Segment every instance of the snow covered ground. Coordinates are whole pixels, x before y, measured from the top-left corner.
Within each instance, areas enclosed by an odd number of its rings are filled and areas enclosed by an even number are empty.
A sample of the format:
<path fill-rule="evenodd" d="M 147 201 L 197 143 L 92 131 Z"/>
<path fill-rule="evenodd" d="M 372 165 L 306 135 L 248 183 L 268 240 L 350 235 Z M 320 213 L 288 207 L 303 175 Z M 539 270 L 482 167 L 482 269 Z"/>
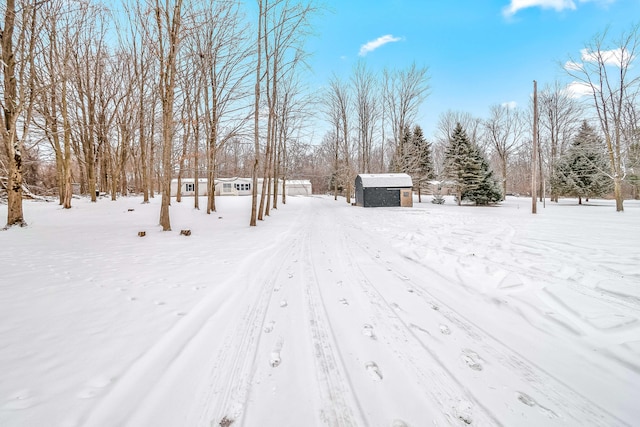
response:
<path fill-rule="evenodd" d="M 625 201 L 625 213 L 616 213 L 612 202 L 599 200 L 578 207 L 573 199 L 538 207 L 538 215 L 532 215 L 530 198 L 512 198 L 498 207 L 458 207 L 450 200 L 442 206 L 425 202 L 410 209 L 352 207 L 328 197 L 293 197 L 257 227 L 249 228 L 249 197 L 217 198 L 218 212 L 212 215 L 193 209 L 191 197 L 171 206 L 172 232 L 162 232 L 157 224 L 160 198 L 144 206 L 139 198 L 101 199 L 95 204 L 76 198 L 72 210 L 64 211 L 56 203 L 24 202 L 28 228 L 0 231 L 0 426 L 425 426 L 429 425 L 588 426 L 637 425 L 640 414 L 640 201 Z M 6 218 L 6 205 L 0 205 L 0 218 Z M 191 236 L 180 236 L 180 229 L 191 229 Z"/>

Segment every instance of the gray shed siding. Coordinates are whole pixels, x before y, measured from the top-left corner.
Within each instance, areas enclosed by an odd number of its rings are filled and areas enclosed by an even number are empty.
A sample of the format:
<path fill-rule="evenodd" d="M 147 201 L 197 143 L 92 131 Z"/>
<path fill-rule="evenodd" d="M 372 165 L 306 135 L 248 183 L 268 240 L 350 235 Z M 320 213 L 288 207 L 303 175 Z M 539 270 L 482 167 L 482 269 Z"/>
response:
<path fill-rule="evenodd" d="M 367 174 L 357 176 L 355 182 L 355 187 L 356 205 L 364 207 L 398 207 L 402 205 L 401 200 L 401 191 L 411 191 L 411 181 L 409 175 L 399 174 Z M 386 181 L 389 185 L 385 186 Z"/>

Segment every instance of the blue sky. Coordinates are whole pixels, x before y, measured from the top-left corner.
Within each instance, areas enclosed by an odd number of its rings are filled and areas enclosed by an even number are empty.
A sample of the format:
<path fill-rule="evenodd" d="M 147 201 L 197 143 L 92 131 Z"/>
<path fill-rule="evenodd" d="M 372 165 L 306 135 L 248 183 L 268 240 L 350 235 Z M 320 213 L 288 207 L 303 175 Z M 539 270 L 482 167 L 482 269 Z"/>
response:
<path fill-rule="evenodd" d="M 309 62 L 313 71 L 313 81 L 319 85 L 327 82 L 333 73 L 348 79 L 356 62 L 363 59 L 371 71 L 381 72 L 384 67 L 403 69 L 414 63 L 429 68 L 431 90 L 417 120 L 428 136 L 432 135 L 440 114 L 448 110 L 467 112 L 485 119 L 492 104 L 513 103 L 525 109 L 533 87 L 533 80 L 537 80 L 539 89 L 556 81 L 568 83 L 568 78 L 561 66 L 572 56 L 579 57 L 581 49 L 597 34 L 609 26 L 613 35 L 618 35 L 640 21 L 640 0 L 324 0 L 329 9 L 315 24 L 316 35 L 307 44 L 313 55 Z M 377 40 L 368 50 L 363 46 Z"/>

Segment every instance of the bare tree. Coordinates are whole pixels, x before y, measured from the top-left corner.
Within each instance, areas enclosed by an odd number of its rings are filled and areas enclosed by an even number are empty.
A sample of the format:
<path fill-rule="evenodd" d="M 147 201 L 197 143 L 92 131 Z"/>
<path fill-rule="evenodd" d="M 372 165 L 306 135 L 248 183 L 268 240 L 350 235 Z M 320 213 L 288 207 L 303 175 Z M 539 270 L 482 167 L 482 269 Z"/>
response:
<path fill-rule="evenodd" d="M 96 164 L 97 142 L 97 117 L 100 112 L 98 104 L 98 95 L 105 81 L 105 77 L 112 73 L 107 68 L 109 64 L 108 51 L 105 40 L 107 30 L 105 13 L 103 9 L 88 3 L 82 5 L 76 13 L 82 22 L 82 29 L 78 35 L 78 42 L 75 52 L 71 57 L 72 75 L 70 82 L 75 93 L 76 104 L 71 113 L 74 118 L 74 126 L 77 136 L 74 138 L 80 141 L 77 157 L 82 163 L 81 173 L 87 180 L 85 189 L 89 194 L 92 201 L 96 202 L 97 178 Z M 84 187 L 84 179 L 81 183 Z"/>
<path fill-rule="evenodd" d="M 366 67 L 365 62 L 358 62 L 355 68 L 351 79 L 355 92 L 354 97 L 357 123 L 358 170 L 364 173 L 370 173 L 372 168 L 371 163 L 374 133 L 380 119 L 380 114 L 381 104 L 379 101 L 379 85 L 374 75 Z"/>
<path fill-rule="evenodd" d="M 310 22 L 311 15 L 317 10 L 312 1 L 302 2 L 290 0 L 275 0 L 269 4 L 265 16 L 262 41 L 265 66 L 265 84 L 266 106 L 268 110 L 265 151 L 265 160 L 263 166 L 263 184 L 258 217 L 261 221 L 265 215 L 269 215 L 272 189 L 279 146 L 277 143 L 280 132 L 278 128 L 281 124 L 278 119 L 278 112 L 284 112 L 282 102 L 288 104 L 287 94 L 280 96 L 283 87 L 286 83 L 286 79 L 291 80 L 295 78 L 295 73 L 305 57 L 303 46 Z"/>
<path fill-rule="evenodd" d="M 250 91 L 247 83 L 252 69 L 249 65 L 252 48 L 249 44 L 248 29 L 242 22 L 240 4 L 233 2 L 216 2 L 209 8 L 205 8 L 196 24 L 195 18 L 192 25 L 199 28 L 193 35 L 193 47 L 189 52 L 190 61 L 198 62 L 194 66 L 198 72 L 202 87 L 198 97 L 203 113 L 203 128 L 206 140 L 208 189 L 207 214 L 215 211 L 215 180 L 217 176 L 218 154 L 228 142 L 242 133 L 251 117 L 250 106 Z"/>
<path fill-rule="evenodd" d="M 582 50 L 580 61 L 571 57 L 565 65 L 565 71 L 575 80 L 572 87 L 584 88 L 584 93 L 589 96 L 602 133 L 610 164 L 610 176 L 614 183 L 614 193 L 616 201 L 616 211 L 620 212 L 624 210 L 622 184 L 626 176 L 624 136 L 624 115 L 627 104 L 636 104 L 640 79 L 633 64 L 640 47 L 640 25 L 636 25 L 612 42 L 609 39 L 609 31 L 598 34 Z"/>
<path fill-rule="evenodd" d="M 429 88 L 428 81 L 429 79 L 427 74 L 428 70 L 426 67 L 418 67 L 414 62 L 408 69 L 390 71 L 385 69 L 383 74 L 384 86 L 384 93 L 383 97 L 384 101 L 385 117 L 388 121 L 391 127 L 394 145 L 393 150 L 401 143 L 405 129 L 414 123 L 420 106 L 427 96 Z"/>
<path fill-rule="evenodd" d="M 564 152 L 580 121 L 582 110 L 579 103 L 556 81 L 552 86 L 548 86 L 539 93 L 539 104 L 541 155 L 546 162 L 548 176 L 551 176 L 553 170 L 558 159 Z M 558 194 L 551 194 L 551 200 L 557 202 L 558 198 Z"/>
<path fill-rule="evenodd" d="M 505 105 L 493 105 L 490 109 L 490 117 L 484 121 L 485 135 L 489 145 L 499 160 L 502 177 L 502 190 L 503 198 L 507 196 L 507 184 L 508 166 L 509 158 L 522 142 L 525 131 L 525 123 L 520 111 Z"/>
<path fill-rule="evenodd" d="M 61 206 L 66 209 L 71 209 L 72 191 L 72 116 L 74 95 L 73 84 L 74 71 L 72 66 L 74 55 L 78 55 L 79 38 L 86 22 L 86 9 L 82 8 L 70 7 L 62 1 L 52 1 L 45 4 L 41 11 L 43 16 L 42 32 L 45 36 L 41 40 L 40 48 L 43 53 L 38 75 L 39 93 L 38 111 L 44 122 L 42 126 L 55 154 L 58 185 L 58 192 Z"/>
<path fill-rule="evenodd" d="M 338 77 L 334 75 L 330 81 L 325 96 L 325 114 L 333 130 L 332 138 L 335 145 L 333 152 L 335 157 L 334 162 L 334 198 L 337 199 L 338 187 L 339 183 L 346 183 L 346 189 L 347 203 L 350 203 L 351 189 L 351 181 L 352 175 L 350 159 L 352 154 L 351 145 L 351 140 L 349 136 L 350 124 L 353 103 L 350 91 L 348 85 Z"/>
<path fill-rule="evenodd" d="M 155 35 L 154 42 L 156 46 L 155 52 L 159 65 L 159 84 L 158 91 L 161 99 L 162 109 L 162 197 L 160 216 L 160 224 L 165 232 L 171 230 L 169 213 L 170 197 L 170 189 L 172 174 L 172 155 L 174 131 L 174 112 L 175 90 L 177 82 L 177 67 L 179 50 L 183 39 L 182 28 L 183 15 L 182 0 L 166 1 L 163 5 L 160 0 L 156 0 L 152 5 L 155 24 Z"/>
<path fill-rule="evenodd" d="M 35 76 L 34 64 L 35 44 L 38 31 L 36 24 L 37 1 L 23 2 L 20 9 L 16 9 L 15 0 L 8 0 L 4 9 L 4 26 L 0 32 L 0 79 L 3 85 L 3 95 L 0 101 L 1 112 L 0 117 L 0 131 L 8 165 L 8 178 L 7 182 L 8 204 L 7 227 L 16 225 L 25 226 L 22 204 L 23 190 L 23 164 L 24 142 L 28 134 L 34 100 Z"/>
<path fill-rule="evenodd" d="M 263 33 L 265 24 L 266 4 L 269 0 L 258 0 L 259 11 L 258 20 L 256 46 L 257 44 L 256 65 L 256 78 L 254 88 L 254 109 L 253 113 L 254 123 L 254 159 L 252 169 L 252 205 L 250 219 L 250 226 L 257 226 L 258 205 L 257 198 L 258 174 L 260 155 L 260 134 L 259 130 L 260 116 L 259 118 L 260 110 L 261 89 L 262 75 L 262 45 Z"/>
<path fill-rule="evenodd" d="M 138 126 L 137 133 L 139 156 L 138 166 L 144 203 L 149 203 L 149 196 L 153 197 L 153 122 L 156 102 L 154 98 L 157 92 L 155 89 L 157 84 L 155 64 L 152 60 L 151 44 L 144 25 L 136 25 L 136 22 L 142 22 L 141 17 L 145 15 L 140 2 L 133 2 L 124 6 L 128 16 L 128 29 L 120 31 L 123 35 L 126 31 L 128 37 L 121 41 L 124 49 L 129 49 L 133 65 L 134 79 L 136 84 L 134 94 L 137 98 L 137 104 L 135 108 L 137 122 Z M 148 110 L 151 104 L 151 111 Z"/>

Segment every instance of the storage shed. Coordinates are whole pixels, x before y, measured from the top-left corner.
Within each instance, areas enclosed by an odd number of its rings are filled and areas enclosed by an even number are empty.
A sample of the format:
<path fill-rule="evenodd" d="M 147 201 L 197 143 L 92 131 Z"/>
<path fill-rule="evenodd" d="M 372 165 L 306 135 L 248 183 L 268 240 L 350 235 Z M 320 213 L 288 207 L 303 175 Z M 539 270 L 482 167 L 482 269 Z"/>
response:
<path fill-rule="evenodd" d="M 360 174 L 356 177 L 355 184 L 356 205 L 364 207 L 391 207 L 395 206 L 408 207 L 413 207 L 412 179 L 409 175 L 404 173 L 396 174 L 388 174 Z"/>

